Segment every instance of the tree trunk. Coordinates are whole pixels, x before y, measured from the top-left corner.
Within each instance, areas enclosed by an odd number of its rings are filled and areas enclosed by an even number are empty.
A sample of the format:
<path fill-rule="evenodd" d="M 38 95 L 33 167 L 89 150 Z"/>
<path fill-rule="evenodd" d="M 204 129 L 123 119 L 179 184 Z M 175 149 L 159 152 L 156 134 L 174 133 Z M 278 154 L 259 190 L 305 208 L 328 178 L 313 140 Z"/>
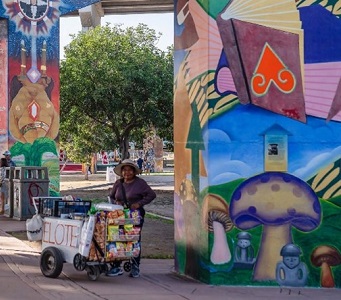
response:
<path fill-rule="evenodd" d="M 120 146 L 121 160 L 123 160 L 129 158 L 130 154 L 129 156 L 129 141 L 128 137 L 124 136 L 123 136 L 120 141 Z"/>

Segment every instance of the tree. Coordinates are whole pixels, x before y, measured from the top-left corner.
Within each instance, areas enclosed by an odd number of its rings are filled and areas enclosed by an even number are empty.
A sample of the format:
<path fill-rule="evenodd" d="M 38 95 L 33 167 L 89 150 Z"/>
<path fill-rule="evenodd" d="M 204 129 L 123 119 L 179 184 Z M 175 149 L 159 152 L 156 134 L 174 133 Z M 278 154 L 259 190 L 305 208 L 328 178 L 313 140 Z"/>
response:
<path fill-rule="evenodd" d="M 79 34 L 65 49 L 65 59 L 61 63 L 60 73 L 61 79 L 60 95 L 61 113 L 61 144 L 67 150 L 68 156 L 81 162 L 88 160 L 91 154 L 102 149 L 112 149 L 118 146 L 123 159 L 128 157 L 129 141 L 132 136 L 137 137 L 151 126 L 158 128 L 169 135 L 172 131 L 173 113 L 173 54 L 170 48 L 166 51 L 162 51 L 156 47 L 160 35 L 156 35 L 155 31 L 142 24 L 124 29 L 119 25 L 111 26 L 107 25 L 102 27 L 97 27 L 87 32 Z"/>

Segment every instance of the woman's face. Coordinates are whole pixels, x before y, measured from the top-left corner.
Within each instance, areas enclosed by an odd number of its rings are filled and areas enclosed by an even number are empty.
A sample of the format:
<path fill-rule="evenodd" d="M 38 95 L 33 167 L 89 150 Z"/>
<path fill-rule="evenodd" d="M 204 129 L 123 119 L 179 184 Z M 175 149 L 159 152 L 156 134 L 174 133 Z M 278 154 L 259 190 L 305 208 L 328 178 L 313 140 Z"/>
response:
<path fill-rule="evenodd" d="M 129 181 L 133 179 L 134 179 L 135 175 L 135 169 L 133 167 L 129 166 L 123 166 L 121 170 L 122 176 L 124 179 L 124 181 Z"/>

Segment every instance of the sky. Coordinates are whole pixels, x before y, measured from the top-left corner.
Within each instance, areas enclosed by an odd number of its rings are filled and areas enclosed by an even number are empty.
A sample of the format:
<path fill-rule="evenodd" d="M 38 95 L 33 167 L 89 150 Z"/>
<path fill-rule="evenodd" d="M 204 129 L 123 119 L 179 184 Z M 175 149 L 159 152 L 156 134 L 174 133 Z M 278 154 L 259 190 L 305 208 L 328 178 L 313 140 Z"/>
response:
<path fill-rule="evenodd" d="M 136 26 L 140 23 L 144 23 L 150 28 L 154 29 L 158 33 L 162 33 L 162 36 L 159 41 L 158 47 L 162 50 L 166 50 L 166 48 L 174 43 L 174 38 L 173 13 L 159 13 L 155 14 L 142 14 L 120 15 L 112 15 L 104 16 L 101 20 L 101 25 L 105 25 L 106 23 L 117 24 L 123 24 L 123 27 Z M 72 41 L 72 38 L 68 35 L 73 34 L 78 34 L 82 29 L 81 22 L 79 17 L 62 17 L 60 20 L 60 58 L 62 59 L 64 56 L 64 47 Z"/>

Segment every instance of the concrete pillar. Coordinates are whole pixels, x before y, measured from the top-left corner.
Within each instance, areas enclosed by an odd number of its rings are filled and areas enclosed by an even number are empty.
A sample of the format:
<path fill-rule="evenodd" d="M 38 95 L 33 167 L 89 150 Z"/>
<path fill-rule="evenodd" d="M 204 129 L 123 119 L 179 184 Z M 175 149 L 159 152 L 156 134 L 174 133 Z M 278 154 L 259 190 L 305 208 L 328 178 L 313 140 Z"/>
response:
<path fill-rule="evenodd" d="M 86 31 L 97 26 L 101 25 L 101 18 L 104 16 L 104 12 L 102 8 L 100 1 L 99 3 L 94 4 L 80 9 L 79 12 L 80 17 L 83 31 Z"/>

